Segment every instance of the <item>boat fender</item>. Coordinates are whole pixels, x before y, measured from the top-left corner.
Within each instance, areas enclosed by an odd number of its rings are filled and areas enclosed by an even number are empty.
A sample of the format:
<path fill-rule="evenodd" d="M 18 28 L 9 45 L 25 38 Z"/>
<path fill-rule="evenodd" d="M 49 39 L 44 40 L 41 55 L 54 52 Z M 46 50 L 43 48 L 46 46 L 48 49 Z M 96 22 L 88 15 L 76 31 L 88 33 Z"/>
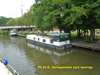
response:
<path fill-rule="evenodd" d="M 51 39 L 50 42 L 53 43 L 53 39 Z"/>
<path fill-rule="evenodd" d="M 3 58 L 1 62 L 5 65 L 9 64 L 8 63 L 8 61 L 4 59 Z"/>

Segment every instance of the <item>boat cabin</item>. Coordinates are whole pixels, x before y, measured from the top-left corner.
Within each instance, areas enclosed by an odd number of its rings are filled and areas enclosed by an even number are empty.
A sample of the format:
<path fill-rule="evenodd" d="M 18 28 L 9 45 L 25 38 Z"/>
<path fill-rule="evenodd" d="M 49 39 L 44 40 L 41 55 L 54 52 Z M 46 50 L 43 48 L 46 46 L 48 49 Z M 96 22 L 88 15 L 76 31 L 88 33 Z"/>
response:
<path fill-rule="evenodd" d="M 11 30 L 10 33 L 15 33 L 15 31 Z"/>
<path fill-rule="evenodd" d="M 48 36 L 49 34 L 52 39 L 53 37 L 53 41 L 61 42 L 65 41 L 70 40 L 70 36 L 69 33 L 48 33 Z"/>

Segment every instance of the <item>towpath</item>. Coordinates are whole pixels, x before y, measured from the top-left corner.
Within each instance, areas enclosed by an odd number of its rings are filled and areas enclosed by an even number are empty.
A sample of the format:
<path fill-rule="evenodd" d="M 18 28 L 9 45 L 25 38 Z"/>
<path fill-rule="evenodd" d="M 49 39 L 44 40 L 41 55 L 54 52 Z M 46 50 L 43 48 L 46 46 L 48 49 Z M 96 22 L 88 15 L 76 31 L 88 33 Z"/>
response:
<path fill-rule="evenodd" d="M 74 46 L 79 47 L 86 48 L 94 50 L 99 50 L 100 52 L 100 40 L 96 43 L 86 43 L 79 41 L 71 41 L 71 44 Z"/>

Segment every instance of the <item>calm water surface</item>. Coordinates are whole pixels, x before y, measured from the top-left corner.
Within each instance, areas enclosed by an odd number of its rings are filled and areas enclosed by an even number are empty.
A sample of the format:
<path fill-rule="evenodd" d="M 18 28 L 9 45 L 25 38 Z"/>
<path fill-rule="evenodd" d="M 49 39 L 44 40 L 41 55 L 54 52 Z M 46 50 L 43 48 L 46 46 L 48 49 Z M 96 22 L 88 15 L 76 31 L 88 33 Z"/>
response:
<path fill-rule="evenodd" d="M 67 50 L 59 51 L 48 48 L 34 44 L 28 43 L 26 42 L 25 38 L 19 37 L 10 37 L 7 35 L 0 35 L 0 57 L 1 57 L 8 60 L 9 64 L 21 75 L 100 75 L 100 52 L 96 51 L 94 51 L 86 49 L 76 48 L 72 48 Z M 65 66 L 69 66 L 73 67 L 69 69 L 53 69 L 52 66 L 54 67 L 55 66 L 60 67 Z M 82 66 L 92 66 L 93 68 L 94 69 L 90 69 L 88 68 L 84 69 L 80 68 Z M 75 66 L 79 66 L 79 68 L 75 69 L 72 68 Z M 40 68 L 41 65 L 41 70 Z M 44 67 L 46 66 L 47 68 Z"/>

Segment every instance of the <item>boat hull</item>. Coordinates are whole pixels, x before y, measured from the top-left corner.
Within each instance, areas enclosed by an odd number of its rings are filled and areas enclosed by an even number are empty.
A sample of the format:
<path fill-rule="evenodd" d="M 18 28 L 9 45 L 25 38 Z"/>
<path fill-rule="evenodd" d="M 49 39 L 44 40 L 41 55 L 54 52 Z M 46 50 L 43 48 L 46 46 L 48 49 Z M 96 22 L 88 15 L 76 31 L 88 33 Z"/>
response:
<path fill-rule="evenodd" d="M 9 34 L 9 36 L 17 36 L 17 34 Z"/>
<path fill-rule="evenodd" d="M 70 44 L 68 44 L 61 46 L 52 45 L 40 42 L 29 39 L 26 39 L 26 41 L 32 43 L 33 44 L 37 44 L 48 47 L 58 50 L 62 50 L 67 49 L 72 47 L 72 45 Z"/>

